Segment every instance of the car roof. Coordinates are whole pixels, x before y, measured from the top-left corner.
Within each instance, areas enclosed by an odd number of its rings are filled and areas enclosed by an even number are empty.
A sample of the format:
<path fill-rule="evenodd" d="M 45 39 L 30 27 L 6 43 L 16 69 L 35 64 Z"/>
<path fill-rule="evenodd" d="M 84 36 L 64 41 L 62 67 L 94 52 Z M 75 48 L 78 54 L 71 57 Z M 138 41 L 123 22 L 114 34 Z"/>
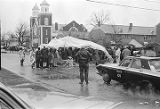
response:
<path fill-rule="evenodd" d="M 160 57 L 153 57 L 141 56 L 138 57 L 134 56 L 128 56 L 128 58 L 133 58 L 142 59 L 149 60 L 160 59 Z"/>

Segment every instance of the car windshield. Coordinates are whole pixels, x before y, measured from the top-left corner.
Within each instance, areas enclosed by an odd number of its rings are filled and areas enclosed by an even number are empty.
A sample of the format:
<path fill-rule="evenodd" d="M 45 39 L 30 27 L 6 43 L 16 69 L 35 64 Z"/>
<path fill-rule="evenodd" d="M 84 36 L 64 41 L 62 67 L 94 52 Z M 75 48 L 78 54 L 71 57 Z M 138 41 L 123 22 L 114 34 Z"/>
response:
<path fill-rule="evenodd" d="M 158 60 L 150 60 L 149 63 L 150 61 L 150 66 L 154 67 L 156 71 L 160 71 L 160 59 L 156 59 Z"/>

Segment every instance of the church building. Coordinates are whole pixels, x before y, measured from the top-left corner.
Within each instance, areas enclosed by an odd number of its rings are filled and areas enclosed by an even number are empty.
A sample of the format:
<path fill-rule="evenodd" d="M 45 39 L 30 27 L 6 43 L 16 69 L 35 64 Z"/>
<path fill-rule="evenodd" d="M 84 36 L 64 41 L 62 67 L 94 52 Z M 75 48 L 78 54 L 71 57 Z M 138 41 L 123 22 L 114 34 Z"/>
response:
<path fill-rule="evenodd" d="M 46 44 L 49 43 L 50 39 L 51 41 L 51 36 L 52 20 L 52 13 L 49 12 L 49 4 L 45 1 L 47 0 L 45 0 L 40 4 L 40 8 L 41 8 L 40 10 L 38 6 L 36 3 L 32 10 L 32 16 L 30 18 L 30 34 L 32 41 L 32 47 L 37 47 L 42 44 Z"/>

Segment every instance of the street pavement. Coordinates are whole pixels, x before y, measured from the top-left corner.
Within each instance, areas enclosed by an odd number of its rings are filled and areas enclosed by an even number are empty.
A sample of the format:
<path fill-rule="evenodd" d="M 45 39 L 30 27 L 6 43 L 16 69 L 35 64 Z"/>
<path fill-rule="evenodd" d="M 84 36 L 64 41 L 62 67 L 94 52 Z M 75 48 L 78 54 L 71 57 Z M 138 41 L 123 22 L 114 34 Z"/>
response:
<path fill-rule="evenodd" d="M 40 84 L 48 88 L 49 90 L 54 91 L 60 91 L 60 92 L 73 94 L 79 96 L 89 97 L 93 97 L 98 100 L 103 100 L 107 102 L 110 102 L 114 104 L 113 107 L 118 107 L 115 105 L 123 104 L 120 106 L 124 107 L 128 105 L 127 107 L 129 107 L 133 108 L 136 103 L 138 107 L 136 108 L 139 109 L 144 108 L 149 109 L 152 107 L 154 106 L 146 104 L 147 101 L 147 103 L 153 99 L 158 99 L 152 96 L 136 96 L 129 91 L 124 91 L 121 86 L 116 87 L 110 86 L 103 84 L 103 80 L 100 76 L 96 74 L 98 72 L 97 71 L 94 65 L 90 65 L 89 80 L 89 85 L 83 85 L 78 84 L 79 82 L 79 71 L 77 66 L 70 68 L 58 67 L 50 70 L 44 69 L 45 70 L 39 69 L 32 69 L 29 60 L 29 56 L 27 55 L 24 63 L 24 67 L 20 66 L 18 55 L 17 53 L 4 53 L 6 54 L 1 54 L 1 63 L 2 67 L 18 75 L 27 79 L 28 80 L 37 84 Z M 131 108 L 127 108 L 125 109 L 129 109 Z M 117 106 L 120 107 L 116 109 L 118 109 L 121 107 Z M 158 108 L 153 107 L 156 109 Z M 127 104 L 131 103 L 130 104 L 130 105 Z M 137 108 L 140 107 L 142 108 Z M 108 108 L 111 109 L 113 108 Z"/>

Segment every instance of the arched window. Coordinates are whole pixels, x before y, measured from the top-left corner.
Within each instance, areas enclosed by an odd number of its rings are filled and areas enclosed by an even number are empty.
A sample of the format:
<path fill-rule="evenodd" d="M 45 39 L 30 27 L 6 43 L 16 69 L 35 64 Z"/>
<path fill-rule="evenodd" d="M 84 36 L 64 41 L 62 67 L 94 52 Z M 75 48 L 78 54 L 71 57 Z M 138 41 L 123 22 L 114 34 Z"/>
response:
<path fill-rule="evenodd" d="M 48 25 L 48 18 L 45 18 L 44 20 L 44 24 L 47 25 Z"/>
<path fill-rule="evenodd" d="M 76 27 L 72 27 L 68 30 L 71 32 L 78 32 L 78 29 Z"/>

